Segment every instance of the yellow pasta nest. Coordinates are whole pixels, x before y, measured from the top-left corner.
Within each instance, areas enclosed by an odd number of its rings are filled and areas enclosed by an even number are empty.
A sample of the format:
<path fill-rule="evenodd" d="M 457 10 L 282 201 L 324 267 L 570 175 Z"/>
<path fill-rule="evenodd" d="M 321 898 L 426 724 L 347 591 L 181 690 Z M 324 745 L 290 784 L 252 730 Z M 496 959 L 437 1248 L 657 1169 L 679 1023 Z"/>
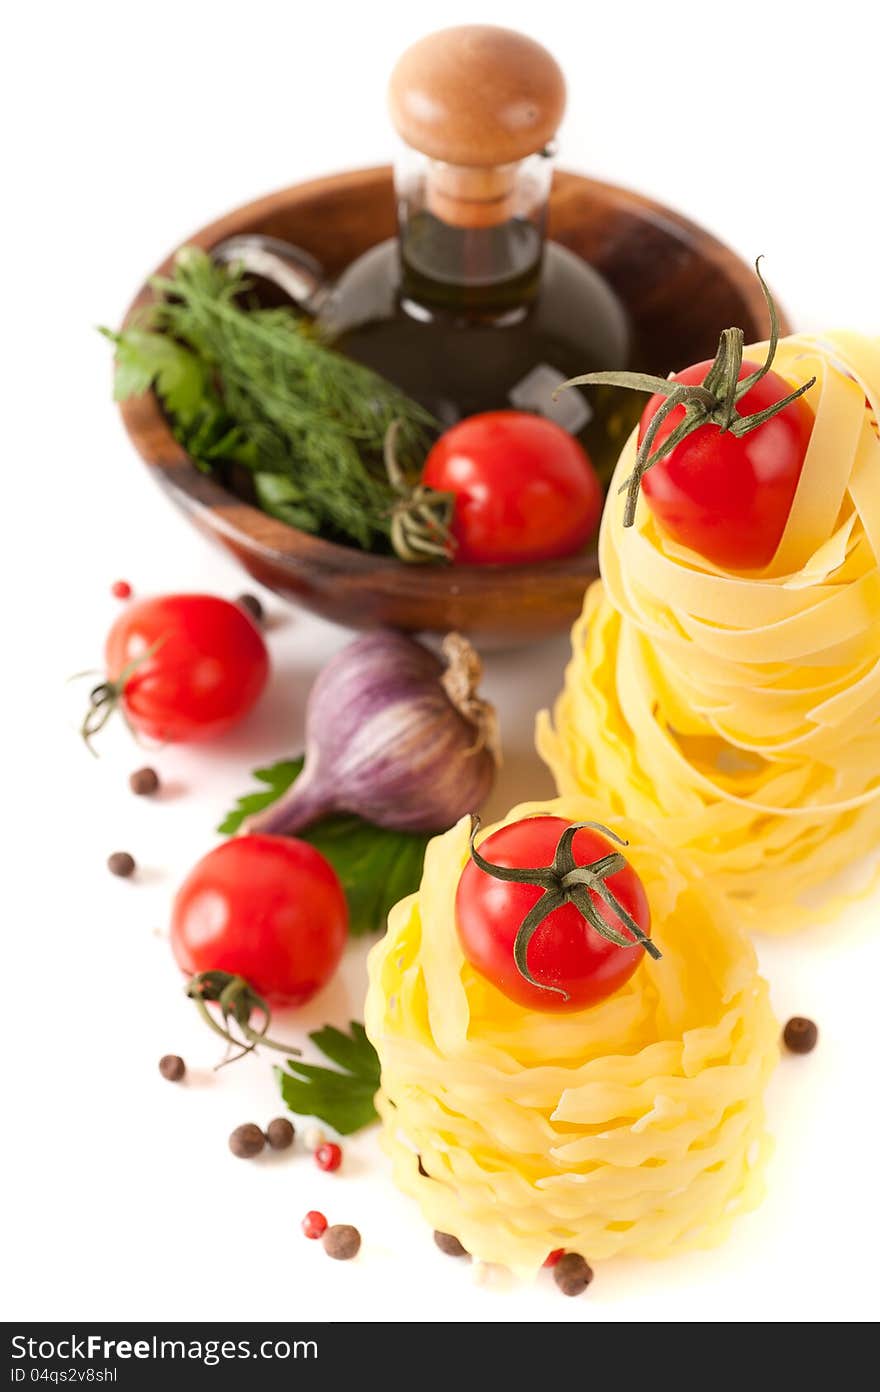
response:
<path fill-rule="evenodd" d="M 465 961 L 457 937 L 453 900 L 468 853 L 468 824 L 465 820 L 429 845 L 420 890 L 393 908 L 386 937 L 371 952 L 365 1023 L 381 1060 L 382 1086 L 377 1101 L 397 1186 L 416 1199 L 431 1227 L 455 1235 L 473 1256 L 530 1274 L 560 1246 L 599 1261 L 622 1252 L 651 1256 L 719 1241 L 734 1216 L 760 1200 L 766 1149 L 762 1093 L 777 1056 L 777 1030 L 751 945 L 722 899 L 635 824 L 615 820 L 614 829 L 631 841 L 625 854 L 642 878 L 651 904 L 653 935 L 664 955 L 657 963 L 646 959 L 618 993 L 591 1009 L 569 1014 L 532 1012 L 511 1002 Z M 514 808 L 506 822 L 545 811 L 569 820 L 604 819 L 604 809 L 577 798 Z"/>
<path fill-rule="evenodd" d="M 611 487 L 600 539 L 601 581 L 591 588 L 573 635 L 573 655 L 551 725 L 545 712 L 538 720 L 538 745 L 562 793 L 601 796 L 611 810 L 647 821 L 732 897 L 745 920 L 761 931 L 797 929 L 820 910 L 804 897 L 876 848 L 880 840 L 880 413 L 880 340 L 839 333 L 822 338 L 794 337 L 781 341 L 773 368 L 794 385 L 818 377 L 808 397 L 817 417 L 792 510 L 774 562 L 761 574 L 743 576 L 724 571 L 664 537 L 641 499 L 633 528 L 624 529 L 617 487 L 633 468 L 637 438 L 628 441 Z M 764 345 L 747 351 L 747 358 L 762 359 Z"/>

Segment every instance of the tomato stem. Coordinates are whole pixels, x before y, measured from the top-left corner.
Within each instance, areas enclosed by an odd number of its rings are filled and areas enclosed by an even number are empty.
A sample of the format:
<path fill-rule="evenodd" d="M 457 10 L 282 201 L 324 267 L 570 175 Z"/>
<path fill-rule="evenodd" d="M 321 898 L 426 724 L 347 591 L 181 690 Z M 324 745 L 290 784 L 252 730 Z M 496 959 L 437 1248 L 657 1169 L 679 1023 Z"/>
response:
<path fill-rule="evenodd" d="M 399 558 L 411 564 L 422 564 L 452 559 L 455 547 L 451 526 L 455 503 L 455 493 L 433 489 L 421 483 L 411 484 L 397 458 L 396 443 L 403 424 L 398 418 L 390 423 L 384 439 L 383 454 L 386 471 L 397 500 L 391 509 L 390 536 L 393 549 Z"/>
<path fill-rule="evenodd" d="M 89 704 L 79 732 L 90 753 L 97 758 L 97 752 L 91 742 L 92 738 L 103 728 L 121 701 L 126 684 L 135 671 L 145 662 L 154 655 L 165 639 L 161 637 L 143 653 L 126 664 L 114 680 L 105 680 L 93 688 L 89 695 Z"/>
<path fill-rule="evenodd" d="M 531 973 L 527 961 L 528 948 L 535 932 L 548 916 L 567 903 L 573 903 L 586 922 L 607 940 L 622 948 L 641 946 L 656 960 L 663 954 L 619 901 L 605 881 L 626 867 L 627 861 L 619 852 L 613 851 L 585 865 L 579 865 L 574 857 L 573 840 L 578 831 L 585 829 L 597 831 L 624 848 L 628 843 L 604 825 L 592 821 L 571 824 L 562 833 L 551 865 L 542 867 L 505 867 L 489 861 L 476 849 L 476 838 L 481 825 L 479 817 L 472 815 L 470 838 L 470 855 L 477 867 L 497 880 L 534 885 L 544 890 L 541 896 L 520 924 L 514 944 L 514 962 L 521 976 L 531 984 L 569 999 L 569 992 L 537 980 Z M 623 928 L 617 929 L 604 918 L 594 899 L 594 894 L 599 896 L 619 920 Z"/>
<path fill-rule="evenodd" d="M 744 334 L 741 328 L 733 327 L 722 330 L 715 358 L 701 384 L 684 384 L 643 373 L 609 371 L 584 374 L 562 384 L 554 393 L 554 398 L 565 388 L 582 385 L 611 385 L 662 395 L 667 398 L 653 416 L 638 451 L 634 469 L 618 490 L 627 494 L 623 520 L 625 528 L 633 525 L 642 477 L 649 468 L 667 456 L 688 436 L 706 424 L 716 424 L 722 433 L 728 432 L 740 438 L 761 426 L 807 392 L 816 382 L 815 376 L 782 399 L 759 412 L 744 417 L 738 411 L 738 403 L 770 370 L 778 347 L 779 329 L 776 307 L 760 268 L 761 257 L 757 257 L 755 268 L 768 310 L 770 326 L 767 354 L 761 366 L 740 380 L 744 346 Z M 656 436 L 669 415 L 680 407 L 684 407 L 684 416 L 674 430 L 655 448 Z"/>
<path fill-rule="evenodd" d="M 220 1068 L 243 1057 L 262 1045 L 290 1055 L 300 1055 L 301 1049 L 271 1040 L 267 1034 L 271 1021 L 271 1012 L 266 1002 L 242 976 L 216 970 L 203 972 L 193 976 L 185 988 L 186 995 L 193 1000 L 202 1018 L 211 1030 L 225 1040 L 228 1046 L 227 1055 L 216 1067 Z M 256 1029 L 249 1023 L 255 1011 L 263 1016 L 263 1028 Z M 220 1005 L 221 1025 L 208 1009 L 208 1002 Z M 237 1048 L 239 1053 L 229 1055 L 229 1048 Z M 232 1031 L 232 1025 L 239 1031 L 240 1039 Z"/>

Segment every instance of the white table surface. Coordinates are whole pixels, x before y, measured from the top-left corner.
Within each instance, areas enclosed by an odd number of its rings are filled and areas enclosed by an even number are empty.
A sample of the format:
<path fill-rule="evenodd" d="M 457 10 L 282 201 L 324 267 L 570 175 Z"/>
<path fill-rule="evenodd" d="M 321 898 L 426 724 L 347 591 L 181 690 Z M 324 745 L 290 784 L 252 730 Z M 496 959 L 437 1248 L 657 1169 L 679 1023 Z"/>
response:
<path fill-rule="evenodd" d="M 126 775 L 146 759 L 118 727 L 93 762 L 72 733 L 73 705 L 63 675 L 99 661 L 104 632 L 118 611 L 108 585 L 122 575 L 141 593 L 202 588 L 232 596 L 247 585 L 233 563 L 202 540 L 162 497 L 137 461 L 109 402 L 108 352 L 91 325 L 116 321 L 142 273 L 193 227 L 246 198 L 324 170 L 382 160 L 390 148 L 381 95 L 394 54 L 421 31 L 474 16 L 469 4 L 296 7 L 259 1 L 184 6 L 157 0 L 147 9 L 98 3 L 21 6 L 12 22 L 13 72 L 3 93 L 16 218 L 6 217 L 4 356 L 5 780 L 3 1051 L 5 1116 L 2 1306 L 6 1318 L 537 1320 L 850 1320 L 876 1317 L 878 984 L 878 903 L 863 903 L 831 930 L 758 946 L 778 1014 L 807 1013 L 821 1024 L 821 1047 L 808 1059 L 783 1059 L 767 1099 L 776 1146 L 766 1203 L 718 1250 L 657 1263 L 602 1266 L 587 1297 L 566 1302 L 546 1277 L 535 1285 L 475 1290 L 468 1268 L 437 1253 L 415 1208 L 394 1191 L 373 1132 L 347 1142 L 344 1170 L 323 1176 L 303 1152 L 243 1164 L 225 1149 L 232 1126 L 280 1111 L 268 1056 L 214 1074 L 215 1045 L 186 1000 L 164 935 L 174 885 L 216 839 L 212 829 L 255 765 L 299 748 L 304 700 L 314 674 L 347 635 L 267 597 L 274 672 L 269 693 L 248 723 L 209 749 L 169 748 L 152 757 L 164 780 L 161 799 L 133 799 Z M 623 7 L 544 7 L 485 0 L 478 18 L 522 26 L 558 50 L 573 82 L 563 162 L 656 194 L 719 231 L 745 255 L 766 251 L 768 273 L 798 324 L 880 327 L 871 128 L 878 16 L 846 0 L 797 20 L 784 9 L 742 2 L 731 25 L 694 3 L 672 4 L 665 38 L 645 0 Z M 491 658 L 485 688 L 501 709 L 507 759 L 492 808 L 551 792 L 531 745 L 532 714 L 558 690 L 567 643 Z M 362 1015 L 364 951 L 353 946 L 339 977 L 307 1010 L 277 1019 L 279 1036 Z M 310 1207 L 361 1227 L 365 1245 L 356 1263 L 333 1264 L 298 1229 Z M 727 137 L 709 129 L 724 89 L 749 109 Z M 112 849 L 130 849 L 142 869 L 133 883 L 112 879 L 103 864 Z M 155 1062 L 166 1051 L 181 1052 L 191 1070 L 185 1087 L 161 1081 Z M 792 97 L 769 143 L 756 130 L 774 89 Z M 682 68 L 723 38 L 725 51 L 686 76 Z"/>

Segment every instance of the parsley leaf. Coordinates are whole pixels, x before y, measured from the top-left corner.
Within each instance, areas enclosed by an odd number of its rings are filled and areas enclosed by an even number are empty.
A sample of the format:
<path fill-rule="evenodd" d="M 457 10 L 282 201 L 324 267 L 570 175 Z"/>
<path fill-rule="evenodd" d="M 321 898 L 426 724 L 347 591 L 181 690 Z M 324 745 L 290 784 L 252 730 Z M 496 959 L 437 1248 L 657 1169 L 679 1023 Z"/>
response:
<path fill-rule="evenodd" d="M 324 819 L 299 833 L 299 837 L 312 845 L 324 855 L 338 875 L 348 903 L 351 936 L 358 937 L 384 929 L 388 914 L 395 903 L 417 889 L 420 881 L 428 836 L 379 828 L 353 815 L 337 814 Z M 304 759 L 283 760 L 270 767 L 255 770 L 254 777 L 266 787 L 240 797 L 217 829 L 222 834 L 231 835 L 240 829 L 245 819 L 272 804 L 291 786 L 303 768 Z"/>
<path fill-rule="evenodd" d="M 420 882 L 428 836 L 391 831 L 376 827 L 354 816 L 332 816 L 301 832 L 302 837 L 322 853 L 337 872 L 348 902 L 351 936 L 358 937 L 384 929 L 390 909 L 402 898 L 415 891 Z"/>
<path fill-rule="evenodd" d="M 339 1135 L 348 1135 L 370 1124 L 378 1116 L 373 1101 L 380 1082 L 380 1069 L 378 1057 L 361 1023 L 352 1021 L 349 1034 L 328 1025 L 310 1034 L 309 1038 L 330 1061 L 340 1066 L 337 1070 L 292 1059 L 288 1060 L 289 1073 L 278 1067 L 276 1071 L 282 1096 L 288 1108 L 296 1114 L 316 1117 L 330 1125 Z"/>
<path fill-rule="evenodd" d="M 166 408 L 176 416 L 183 425 L 190 425 L 203 410 L 207 391 L 206 372 L 203 363 L 190 351 L 165 334 L 134 328 L 118 333 L 103 328 L 99 331 L 115 344 L 114 399 L 124 400 L 133 395 L 141 395 L 155 384 Z"/>
<path fill-rule="evenodd" d="M 268 807 L 284 794 L 302 770 L 305 758 L 301 757 L 296 759 L 280 761 L 271 766 L 254 770 L 253 777 L 267 786 L 266 790 L 243 795 L 237 799 L 236 805 L 226 816 L 217 828 L 219 834 L 232 835 L 240 829 L 246 819 Z"/>
<path fill-rule="evenodd" d="M 99 331 L 115 345 L 114 397 L 118 400 L 140 395 L 154 386 L 170 419 L 173 433 L 201 472 L 211 473 L 217 460 L 236 461 L 253 468 L 258 458 L 258 442 L 230 417 L 205 362 L 191 350 L 165 334 L 140 327 L 133 327 L 117 333 L 103 327 Z"/>

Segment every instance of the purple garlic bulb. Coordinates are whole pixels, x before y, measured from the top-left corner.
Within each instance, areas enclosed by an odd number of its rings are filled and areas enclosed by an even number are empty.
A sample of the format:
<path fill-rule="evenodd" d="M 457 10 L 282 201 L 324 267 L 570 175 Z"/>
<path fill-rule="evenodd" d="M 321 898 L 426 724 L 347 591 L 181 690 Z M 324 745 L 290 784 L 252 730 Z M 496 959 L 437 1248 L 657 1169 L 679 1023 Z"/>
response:
<path fill-rule="evenodd" d="M 360 636 L 325 665 L 310 692 L 306 713 L 304 770 L 286 795 L 246 823 L 245 831 L 292 835 L 331 813 L 351 812 L 380 827 L 411 832 L 443 831 L 464 815 L 477 810 L 490 792 L 500 757 L 495 709 L 476 694 L 483 667 L 472 645 L 455 633 L 444 638 L 442 659 L 413 639 L 396 631 L 380 630 Z"/>

